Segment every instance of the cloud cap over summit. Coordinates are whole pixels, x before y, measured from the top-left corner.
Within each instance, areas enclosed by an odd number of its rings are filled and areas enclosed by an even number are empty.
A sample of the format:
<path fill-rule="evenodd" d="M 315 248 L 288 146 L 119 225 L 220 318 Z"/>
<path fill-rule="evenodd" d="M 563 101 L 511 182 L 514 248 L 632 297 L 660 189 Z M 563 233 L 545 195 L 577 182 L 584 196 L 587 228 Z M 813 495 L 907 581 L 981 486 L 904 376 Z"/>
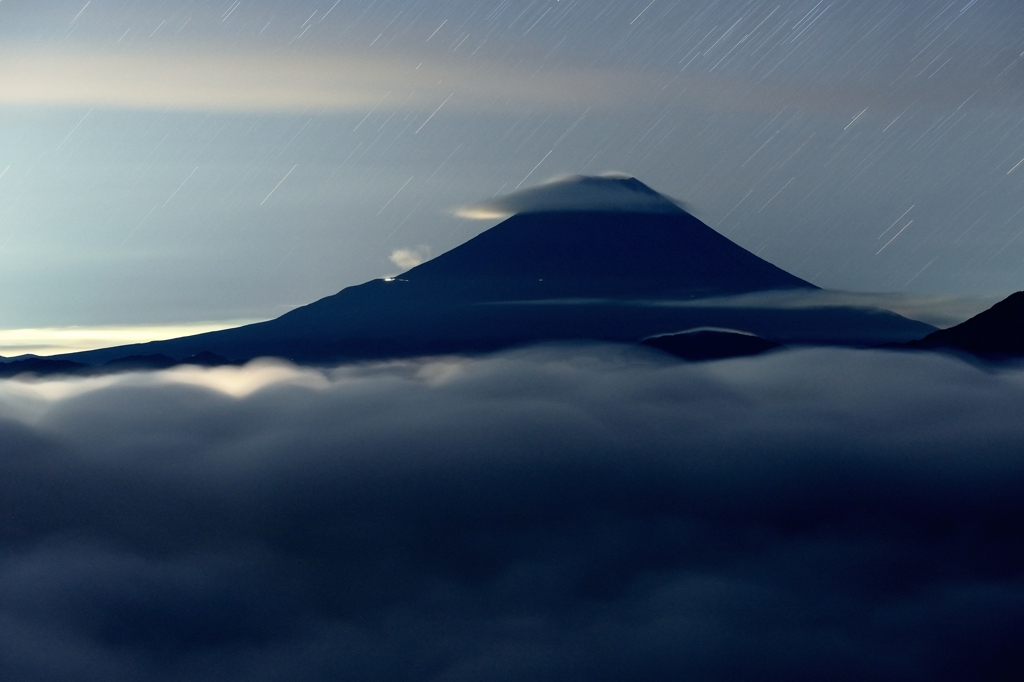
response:
<path fill-rule="evenodd" d="M 635 178 L 626 174 L 610 172 L 596 176 L 574 175 L 559 176 L 537 186 L 457 209 L 456 214 L 464 218 L 485 220 L 502 219 L 521 213 L 564 212 L 575 211 L 599 211 L 674 214 L 683 212 L 682 203 L 657 192 Z"/>

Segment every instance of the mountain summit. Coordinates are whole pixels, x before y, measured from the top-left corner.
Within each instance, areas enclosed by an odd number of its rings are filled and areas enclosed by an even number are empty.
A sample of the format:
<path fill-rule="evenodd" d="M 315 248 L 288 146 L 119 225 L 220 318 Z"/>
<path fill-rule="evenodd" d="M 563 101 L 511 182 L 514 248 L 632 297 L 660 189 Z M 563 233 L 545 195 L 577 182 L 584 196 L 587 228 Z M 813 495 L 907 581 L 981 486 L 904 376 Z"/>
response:
<path fill-rule="evenodd" d="M 505 209 L 518 209 L 512 217 L 454 249 L 393 278 L 375 280 L 352 287 L 264 323 L 177 339 L 69 355 L 76 361 L 99 364 L 127 356 L 164 355 L 177 359 L 209 351 L 235 362 L 261 356 L 278 356 L 305 362 L 315 362 L 489 351 L 516 345 L 563 340 L 586 340 L 634 343 L 651 336 L 706 326 L 745 330 L 775 342 L 868 345 L 920 338 L 935 328 L 886 311 L 845 308 L 768 309 L 717 305 L 715 298 L 768 290 L 813 291 L 817 287 L 776 267 L 720 235 L 679 206 L 631 177 L 576 178 L 506 197 Z"/>
<path fill-rule="evenodd" d="M 671 299 L 735 294 L 774 289 L 817 288 L 741 248 L 681 209 L 676 214 L 609 211 L 559 211 L 518 214 L 454 249 L 399 276 L 399 286 L 449 300 L 534 300 L 538 299 L 632 297 Z"/>
<path fill-rule="evenodd" d="M 516 214 L 575 211 L 600 211 L 677 214 L 684 211 L 682 203 L 657 192 L 635 178 L 621 173 L 607 173 L 597 176 L 570 175 L 557 177 L 540 185 L 459 209 L 456 214 L 466 218 L 491 220 L 506 218 Z"/>

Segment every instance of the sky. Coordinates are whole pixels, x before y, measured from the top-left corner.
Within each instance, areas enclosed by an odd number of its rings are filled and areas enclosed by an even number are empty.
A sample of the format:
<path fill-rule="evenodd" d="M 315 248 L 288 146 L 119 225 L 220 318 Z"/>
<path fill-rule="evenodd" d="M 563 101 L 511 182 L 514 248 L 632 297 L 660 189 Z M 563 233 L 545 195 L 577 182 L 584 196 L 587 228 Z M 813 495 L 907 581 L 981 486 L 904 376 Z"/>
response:
<path fill-rule="evenodd" d="M 0 329 L 174 325 L 264 319 L 448 250 L 497 222 L 459 218 L 460 209 L 562 174 L 623 172 L 678 200 L 713 228 L 764 258 L 820 286 L 856 292 L 894 292 L 951 297 L 1000 297 L 1021 288 L 1024 269 L 1024 6 L 1010 0 L 927 1 L 509 0 L 489 3 L 433 0 L 305 1 L 3 0 L 0 11 Z"/>

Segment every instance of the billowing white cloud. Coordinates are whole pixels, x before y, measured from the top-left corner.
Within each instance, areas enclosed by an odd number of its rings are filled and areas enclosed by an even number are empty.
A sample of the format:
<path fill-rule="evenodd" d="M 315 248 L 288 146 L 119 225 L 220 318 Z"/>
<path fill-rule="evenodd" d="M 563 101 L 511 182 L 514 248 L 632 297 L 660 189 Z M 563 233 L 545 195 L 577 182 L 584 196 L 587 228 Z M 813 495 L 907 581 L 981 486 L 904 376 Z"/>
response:
<path fill-rule="evenodd" d="M 430 247 L 422 244 L 415 248 L 401 248 L 393 250 L 389 258 L 392 263 L 403 270 L 407 270 L 417 266 L 424 262 L 430 258 Z"/>
<path fill-rule="evenodd" d="M 938 355 L 839 350 L 792 351 L 751 359 L 686 365 L 638 348 L 564 345 L 489 356 L 316 369 L 263 361 L 241 368 L 188 368 L 83 379 L 0 380 L 0 668 L 12 679 L 224 680 L 559 679 L 994 679 L 1020 668 L 1024 592 L 1019 520 L 1024 517 L 1024 370 L 987 371 Z"/>

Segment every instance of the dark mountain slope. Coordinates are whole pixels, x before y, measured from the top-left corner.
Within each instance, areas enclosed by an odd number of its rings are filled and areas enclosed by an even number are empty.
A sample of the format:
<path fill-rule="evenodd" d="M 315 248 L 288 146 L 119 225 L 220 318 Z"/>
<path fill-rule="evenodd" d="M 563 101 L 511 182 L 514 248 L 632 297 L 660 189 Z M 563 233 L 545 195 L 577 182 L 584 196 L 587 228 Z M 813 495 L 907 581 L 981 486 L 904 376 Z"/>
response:
<path fill-rule="evenodd" d="M 516 215 L 452 250 L 403 274 L 400 278 L 451 301 L 538 299 L 585 297 L 687 298 L 789 288 L 817 288 L 743 249 L 681 209 L 675 214 L 616 212 L 554 212 Z"/>
<path fill-rule="evenodd" d="M 660 350 L 685 360 L 693 361 L 716 360 L 757 355 L 784 347 L 782 345 L 756 336 L 724 329 L 699 328 L 675 334 L 660 335 L 643 340 L 642 345 Z"/>
<path fill-rule="evenodd" d="M 464 244 L 391 280 L 376 280 L 344 290 L 267 322 L 179 339 L 72 354 L 67 358 L 98 365 L 124 356 L 162 354 L 177 359 L 207 351 L 238 361 L 260 356 L 279 356 L 303 362 L 314 362 L 489 351 L 520 344 L 577 339 L 633 343 L 650 336 L 703 326 L 743 329 L 777 342 L 868 345 L 919 338 L 935 328 L 885 311 L 843 308 L 789 310 L 685 307 L 672 302 L 776 289 L 814 290 L 814 286 L 782 270 L 738 246 L 679 208 L 655 212 L 601 211 L 561 211 L 518 214 Z"/>

